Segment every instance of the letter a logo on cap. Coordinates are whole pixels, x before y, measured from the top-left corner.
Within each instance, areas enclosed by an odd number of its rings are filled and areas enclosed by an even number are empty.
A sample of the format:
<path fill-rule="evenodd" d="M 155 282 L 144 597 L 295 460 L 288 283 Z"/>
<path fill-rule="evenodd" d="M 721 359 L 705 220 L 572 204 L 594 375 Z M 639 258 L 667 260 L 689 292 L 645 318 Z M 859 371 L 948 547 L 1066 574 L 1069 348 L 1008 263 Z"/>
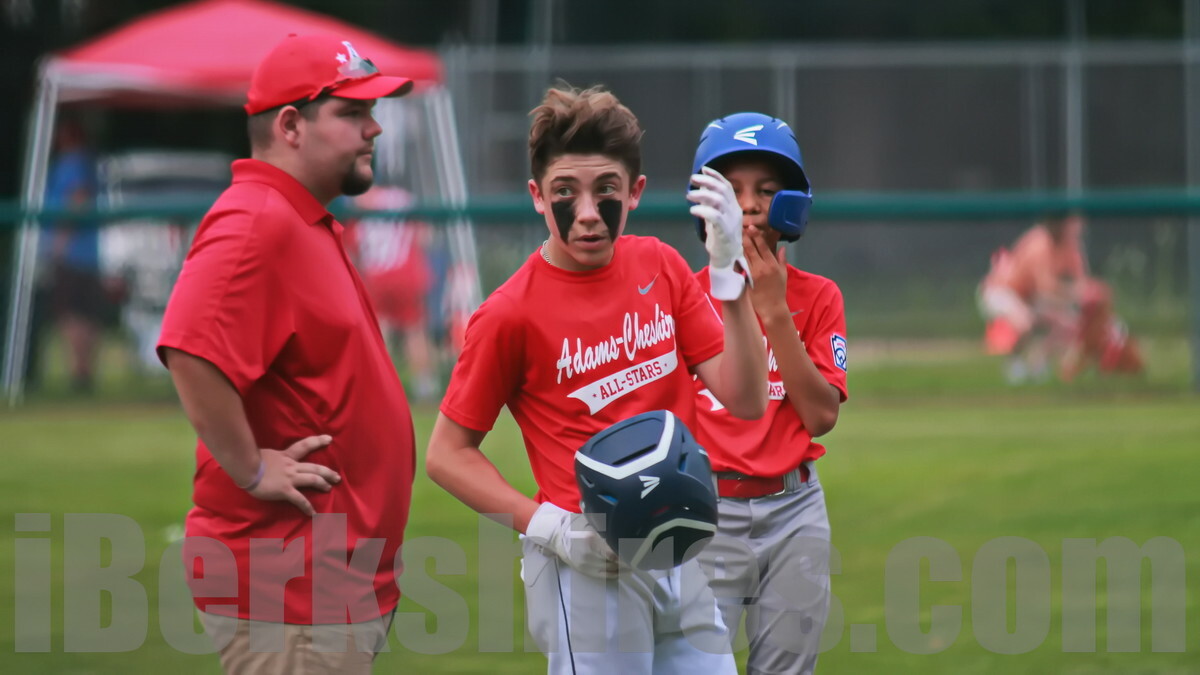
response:
<path fill-rule="evenodd" d="M 361 57 L 353 46 L 349 41 L 341 41 L 347 50 L 347 54 L 337 53 L 336 58 L 338 62 L 342 64 L 339 68 L 339 74 L 346 78 L 354 78 L 363 77 L 378 72 L 377 68 L 368 60 Z"/>
<path fill-rule="evenodd" d="M 348 54 L 350 63 L 353 64 L 362 60 L 358 53 L 349 41 L 343 41 L 342 44 L 346 47 Z M 346 58 L 339 54 L 339 61 L 345 62 Z"/>

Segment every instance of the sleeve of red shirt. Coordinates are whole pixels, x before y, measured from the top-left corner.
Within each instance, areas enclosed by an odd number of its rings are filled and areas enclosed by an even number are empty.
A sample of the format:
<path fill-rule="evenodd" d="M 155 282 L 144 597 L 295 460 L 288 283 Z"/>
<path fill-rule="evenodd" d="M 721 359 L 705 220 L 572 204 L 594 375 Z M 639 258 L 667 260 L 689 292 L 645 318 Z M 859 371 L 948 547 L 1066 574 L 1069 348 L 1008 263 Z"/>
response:
<path fill-rule="evenodd" d="M 469 429 L 486 432 L 491 430 L 500 411 L 519 386 L 523 376 L 524 349 L 519 308 L 513 307 L 506 297 L 493 295 L 479 307 L 469 320 L 465 331 L 464 345 L 453 370 L 440 410 L 448 418 Z"/>
<path fill-rule="evenodd" d="M 845 402 L 848 397 L 846 378 L 846 360 L 847 346 L 843 295 L 835 283 L 828 281 L 821 290 L 816 301 L 813 305 L 814 319 L 806 327 L 805 333 L 802 337 L 811 358 L 818 369 L 828 382 L 839 390 L 841 401 Z"/>
<path fill-rule="evenodd" d="M 245 395 L 252 385 L 265 374 L 294 331 L 292 313 L 276 266 L 286 264 L 286 237 L 281 235 L 283 226 L 253 212 L 234 210 L 211 215 L 198 231 L 168 303 L 158 347 L 161 360 L 164 347 L 175 348 L 211 362 L 230 380 L 240 394 Z"/>
<path fill-rule="evenodd" d="M 724 348 L 724 331 L 723 326 L 708 294 L 696 279 L 686 262 L 676 249 L 661 243 L 664 273 L 670 277 L 675 305 L 672 311 L 676 326 L 676 340 L 689 369 L 721 353 Z"/>

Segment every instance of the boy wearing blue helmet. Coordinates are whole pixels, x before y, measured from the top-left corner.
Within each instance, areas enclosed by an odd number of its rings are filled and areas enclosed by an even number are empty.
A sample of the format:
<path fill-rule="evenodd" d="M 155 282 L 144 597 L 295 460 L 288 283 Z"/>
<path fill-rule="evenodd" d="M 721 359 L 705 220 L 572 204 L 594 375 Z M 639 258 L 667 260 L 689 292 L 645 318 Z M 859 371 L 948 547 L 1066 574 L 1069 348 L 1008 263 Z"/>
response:
<path fill-rule="evenodd" d="M 768 347 L 768 411 L 759 421 L 733 418 L 698 380 L 697 438 L 710 454 L 720 494 L 718 535 L 701 554 L 728 626 L 735 631 L 745 611 L 749 648 L 748 673 L 810 673 L 814 670 L 830 597 L 828 567 L 830 530 L 822 489 L 812 463 L 826 452 L 814 439 L 830 431 L 836 423 L 841 403 L 846 400 L 846 335 L 842 293 L 833 281 L 788 265 L 780 241 L 796 241 L 803 234 L 811 201 L 811 191 L 795 136 L 786 122 L 758 113 L 739 113 L 712 121 L 702 134 L 692 169 L 695 174 L 716 169 L 731 183 L 742 212 L 745 264 L 756 283 L 748 290 Z M 705 289 L 714 287 L 709 267 L 696 274 Z M 704 224 L 699 222 L 701 239 L 705 238 Z"/>

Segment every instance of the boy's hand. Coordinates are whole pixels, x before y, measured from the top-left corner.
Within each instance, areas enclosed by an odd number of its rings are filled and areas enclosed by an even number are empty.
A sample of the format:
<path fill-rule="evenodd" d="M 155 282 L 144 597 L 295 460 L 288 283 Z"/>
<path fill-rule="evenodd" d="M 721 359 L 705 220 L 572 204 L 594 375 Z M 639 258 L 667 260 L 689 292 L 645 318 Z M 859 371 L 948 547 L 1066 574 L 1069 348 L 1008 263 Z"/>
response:
<path fill-rule="evenodd" d="M 702 167 L 702 173 L 691 176 L 692 184 L 696 186 L 688 193 L 687 199 L 695 204 L 689 209 L 692 215 L 705 221 L 706 227 L 705 244 L 710 256 L 710 278 L 712 296 L 721 301 L 733 301 L 739 297 L 745 284 L 745 277 L 734 269 L 734 264 L 739 263 L 745 271 L 748 267 L 741 245 L 742 212 L 730 183 L 724 176 L 709 167 Z"/>

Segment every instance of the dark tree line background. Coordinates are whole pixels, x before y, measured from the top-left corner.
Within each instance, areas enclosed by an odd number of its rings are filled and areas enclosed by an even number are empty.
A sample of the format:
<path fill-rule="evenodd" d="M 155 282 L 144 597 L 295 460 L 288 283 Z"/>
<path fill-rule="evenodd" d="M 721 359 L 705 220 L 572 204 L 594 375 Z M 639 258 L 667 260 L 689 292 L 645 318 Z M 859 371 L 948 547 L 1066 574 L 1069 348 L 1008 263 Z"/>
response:
<path fill-rule="evenodd" d="M 373 30 L 398 42 L 430 48 L 453 43 L 517 45 L 525 43 L 577 44 L 805 42 L 922 42 L 926 41 L 1063 40 L 1071 33 L 1071 17 L 1083 7 L 1083 33 L 1089 39 L 1180 39 L 1183 26 L 1182 0 L 924 0 L 917 2 L 882 0 L 603 0 L 598 2 L 567 0 L 290 0 L 289 4 L 327 14 Z M 0 203 L 18 199 L 26 128 L 34 91 L 37 61 L 45 54 L 77 45 L 147 13 L 181 4 L 181 0 L 0 0 L 0 86 L 8 101 L 0 110 L 4 152 L 0 154 Z M 224 150 L 244 156 L 248 151 L 241 111 L 233 109 L 222 111 L 174 111 L 169 115 L 140 111 L 108 111 L 90 119 L 101 122 L 93 143 L 100 152 L 138 145 Z M 0 223 L 0 279 L 9 279 L 14 229 L 11 223 Z M 0 310 L 8 304 L 7 291 L 0 298 Z"/>
<path fill-rule="evenodd" d="M 449 42 L 519 44 L 535 40 L 568 43 L 610 44 L 691 42 L 938 41 L 1056 40 L 1068 34 L 1068 0 L 927 0 L 912 3 L 887 0 L 605 0 L 599 3 L 555 0 L 292 0 L 290 4 L 335 16 L 404 43 L 432 48 Z M 179 0 L 0 0 L 0 44 L 4 44 L 0 76 L 9 104 L 0 108 L 0 125 L 8 139 L 0 163 L 0 199 L 18 197 L 24 134 L 33 93 L 36 62 L 45 53 L 74 46 L 146 13 L 180 4 Z M 164 123 L 136 113 L 115 115 L 105 124 L 103 144 L 120 148 L 127 139 L 186 147 L 226 147 L 237 151 L 242 129 L 235 111 L 225 116 L 202 113 L 173 115 Z M 1181 0 L 1087 0 L 1086 33 L 1090 39 L 1177 39 L 1182 27 Z"/>
<path fill-rule="evenodd" d="M 1086 7 L 1085 33 L 1089 39 L 1179 39 L 1183 23 L 1181 0 L 923 0 L 917 3 L 886 0 L 609 0 L 594 2 L 563 0 L 291 0 L 289 4 L 334 16 L 375 31 L 402 43 L 433 48 L 446 43 L 499 44 L 508 45 L 535 42 L 561 44 L 693 43 L 700 42 L 743 43 L 751 42 L 1060 40 L 1068 35 L 1071 8 Z M 19 198 L 25 132 L 34 91 L 36 64 L 44 54 L 83 43 L 146 13 L 181 4 L 181 0 L 0 0 L 0 83 L 8 104 L 0 107 L 0 129 L 4 129 L 4 152 L 0 154 L 0 202 Z M 103 131 L 96 139 L 99 150 L 122 148 L 130 143 L 188 148 L 218 148 L 245 155 L 243 120 L 236 110 L 175 112 L 168 116 L 131 110 L 104 114 Z M 0 277 L 8 278 L 13 228 L 0 227 Z"/>

